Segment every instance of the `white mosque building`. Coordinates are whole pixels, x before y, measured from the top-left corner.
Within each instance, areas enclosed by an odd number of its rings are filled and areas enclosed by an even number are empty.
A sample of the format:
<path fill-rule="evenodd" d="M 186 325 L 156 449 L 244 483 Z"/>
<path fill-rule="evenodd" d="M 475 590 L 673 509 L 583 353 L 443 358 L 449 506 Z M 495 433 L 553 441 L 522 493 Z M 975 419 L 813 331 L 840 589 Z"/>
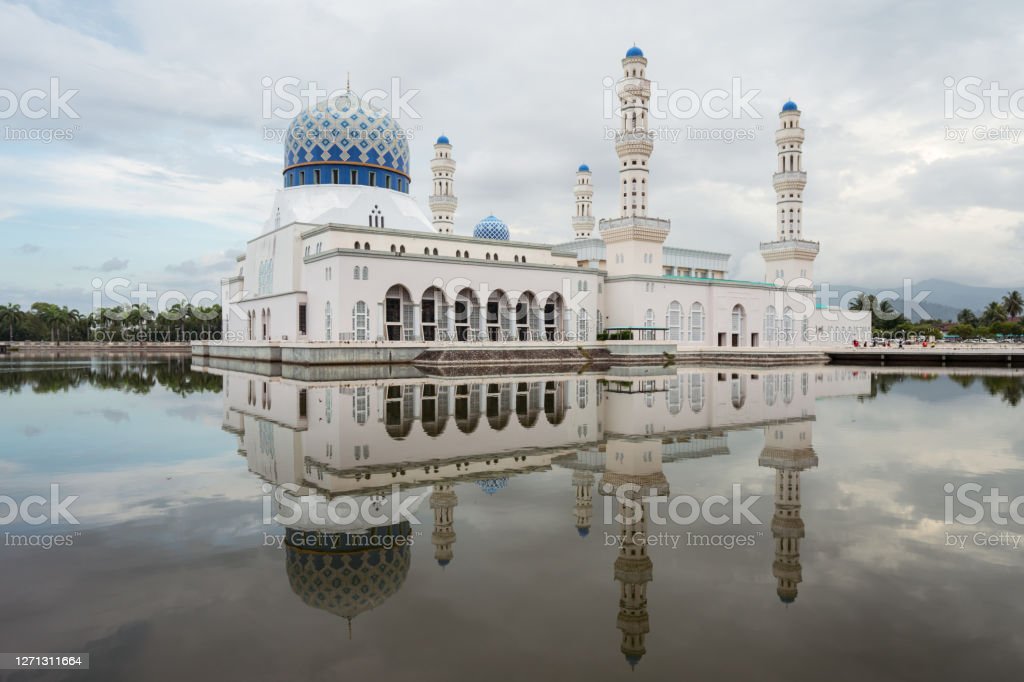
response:
<path fill-rule="evenodd" d="M 816 308 L 813 298 L 813 264 L 820 245 L 804 238 L 802 210 L 806 174 L 801 156 L 804 137 L 798 105 L 788 101 L 781 109 L 776 137 L 778 164 L 772 179 L 778 197 L 774 238 L 759 245 L 766 265 L 763 281 L 729 280 L 729 254 L 665 246 L 672 224 L 654 213 L 651 161 L 654 144 L 649 125 L 650 84 L 644 52 L 632 46 L 622 60 L 623 75 L 617 87 L 621 108 L 615 143 L 622 196 L 618 216 L 595 220 L 591 171 L 585 163 L 577 168 L 570 242 L 546 244 L 513 240 L 508 225 L 492 214 L 477 222 L 471 236 L 457 233 L 456 163 L 451 140 L 443 134 L 435 141 L 428 217 L 410 195 L 410 155 L 406 137 L 392 118 L 349 92 L 306 109 L 291 123 L 285 139 L 283 181 L 261 235 L 248 242 L 236 275 L 223 282 L 225 343 L 241 347 L 358 344 L 445 344 L 502 342 L 507 344 L 598 343 L 610 333 L 677 344 L 680 348 L 836 345 L 870 337 L 870 314 Z"/>

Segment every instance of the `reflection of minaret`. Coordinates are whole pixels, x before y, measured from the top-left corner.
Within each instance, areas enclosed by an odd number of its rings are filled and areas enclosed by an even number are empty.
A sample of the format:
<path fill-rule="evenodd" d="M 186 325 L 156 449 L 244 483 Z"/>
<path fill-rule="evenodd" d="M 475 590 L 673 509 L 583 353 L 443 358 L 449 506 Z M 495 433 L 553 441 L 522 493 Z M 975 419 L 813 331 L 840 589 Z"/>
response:
<path fill-rule="evenodd" d="M 653 566 L 644 541 L 636 542 L 637 539 L 646 537 L 646 520 L 643 508 L 630 508 L 623 502 L 618 509 L 623 519 L 619 536 L 620 550 L 614 565 L 615 580 L 620 583 L 620 596 L 617 626 L 622 633 L 621 651 L 633 669 L 646 652 L 644 641 L 649 629 L 646 589 L 653 576 Z"/>
<path fill-rule="evenodd" d="M 444 567 L 448 565 L 453 557 L 453 551 L 452 546 L 456 540 L 456 536 L 453 526 L 453 511 L 458 502 L 452 483 L 440 483 L 435 485 L 430 498 L 430 506 L 434 513 L 434 530 L 432 534 L 432 542 L 435 547 L 435 558 L 440 566 Z"/>
<path fill-rule="evenodd" d="M 662 469 L 660 440 L 629 440 L 609 439 L 606 444 L 606 465 L 600 488 L 600 494 L 614 496 L 620 491 L 618 511 L 621 527 L 619 538 L 620 549 L 614 564 L 614 578 L 621 584 L 617 627 L 622 633 L 620 650 L 633 669 L 645 653 L 645 636 L 650 631 L 647 601 L 647 584 L 653 579 L 653 564 L 647 553 L 646 538 L 646 512 L 643 506 L 643 498 L 669 495 L 669 486 Z"/>
<path fill-rule="evenodd" d="M 810 421 L 765 427 L 765 443 L 758 464 L 776 469 L 774 494 L 775 508 L 772 523 L 772 531 L 775 547 L 775 560 L 773 564 L 773 574 L 777 580 L 777 593 L 781 601 L 787 604 L 795 601 L 802 576 L 800 560 L 800 540 L 805 536 L 804 523 L 801 517 L 800 478 L 801 471 L 817 466 L 818 459 L 812 447 Z"/>
<path fill-rule="evenodd" d="M 575 514 L 577 531 L 582 538 L 589 534 L 592 516 L 592 490 L 594 479 L 593 472 L 576 470 L 573 474 L 572 479 L 576 494 Z"/>

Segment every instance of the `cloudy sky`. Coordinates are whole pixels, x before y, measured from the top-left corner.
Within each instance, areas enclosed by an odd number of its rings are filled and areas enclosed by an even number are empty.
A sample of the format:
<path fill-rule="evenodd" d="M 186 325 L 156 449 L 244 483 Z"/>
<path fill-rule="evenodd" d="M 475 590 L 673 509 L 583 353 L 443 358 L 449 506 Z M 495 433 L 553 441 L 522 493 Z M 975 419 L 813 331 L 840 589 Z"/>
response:
<path fill-rule="evenodd" d="M 946 115 L 949 79 L 977 78 L 976 92 L 995 82 L 1012 93 L 1024 88 L 1019 62 L 1024 34 L 1024 8 L 1015 3 L 817 2 L 759 3 L 414 3 L 146 2 L 41 0 L 0 4 L 0 146 L 0 301 L 48 300 L 89 309 L 94 278 L 124 277 L 158 291 L 215 289 L 246 240 L 258 234 L 281 180 L 279 132 L 289 120 L 264 113 L 270 82 L 314 82 L 328 91 L 343 87 L 350 72 L 353 90 L 392 89 L 407 99 L 398 122 L 412 134 L 412 192 L 426 212 L 432 139 L 442 131 L 451 137 L 458 166 L 456 232 L 469 233 L 477 219 L 493 212 L 510 224 L 514 239 L 551 242 L 569 240 L 575 167 L 585 161 L 594 171 L 596 215 L 615 213 L 616 161 L 607 137 L 607 79 L 619 76 L 621 55 L 634 43 L 644 49 L 655 86 L 678 97 L 739 88 L 755 110 L 723 119 L 666 111 L 652 161 L 651 213 L 673 219 L 672 245 L 731 252 L 734 278 L 760 278 L 759 241 L 773 237 L 776 112 L 788 97 L 799 102 L 807 132 L 805 236 L 823 243 L 816 270 L 819 280 L 886 287 L 905 278 L 941 277 L 979 285 L 1020 286 L 1024 234 L 1024 110 L 1013 113 L 1009 96 L 980 108 L 978 116 Z M 64 110 L 45 99 L 28 102 L 29 111 L 48 106 L 41 120 L 11 109 L 10 96 L 54 88 L 66 98 Z M 714 128 L 714 140 L 686 139 Z M 953 105 L 973 109 L 971 102 L 957 95 Z M 973 139 L 984 132 L 1004 139 Z"/>

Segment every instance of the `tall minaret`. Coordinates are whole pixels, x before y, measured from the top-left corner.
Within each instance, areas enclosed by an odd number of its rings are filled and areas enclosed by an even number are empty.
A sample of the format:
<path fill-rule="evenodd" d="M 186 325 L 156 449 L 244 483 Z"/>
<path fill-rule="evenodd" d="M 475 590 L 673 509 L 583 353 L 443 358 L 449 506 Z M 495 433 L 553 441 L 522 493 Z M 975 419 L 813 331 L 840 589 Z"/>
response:
<path fill-rule="evenodd" d="M 435 547 L 435 558 L 441 567 L 447 566 L 453 557 L 453 545 L 456 539 L 456 535 L 453 527 L 454 521 L 454 509 L 457 505 L 458 500 L 451 483 L 439 483 L 434 486 L 430 499 L 430 506 L 434 513 L 434 529 L 432 535 L 432 543 Z"/>
<path fill-rule="evenodd" d="M 618 86 L 618 95 L 620 102 L 620 129 L 616 136 L 616 152 L 620 161 L 621 217 L 647 215 L 648 197 L 649 160 L 653 150 L 653 141 L 649 133 L 649 120 L 650 82 L 646 77 L 647 61 L 641 49 L 635 46 L 628 50 L 622 61 L 624 75 Z"/>
<path fill-rule="evenodd" d="M 819 249 L 818 243 L 803 240 L 802 225 L 803 191 L 806 185 L 806 175 L 802 160 L 802 147 L 804 140 L 804 130 L 800 125 L 801 112 L 793 101 L 786 101 L 779 115 L 780 126 L 776 133 L 776 142 L 778 150 L 778 164 L 772 179 L 777 196 L 776 225 L 776 241 L 761 243 L 761 252 L 766 264 L 765 280 L 771 282 L 780 279 L 787 283 L 797 278 L 813 280 L 813 263 Z"/>
<path fill-rule="evenodd" d="M 452 148 L 449 139 L 446 135 L 441 135 L 434 144 L 435 155 L 431 162 L 431 168 L 433 176 L 433 191 L 428 200 L 432 215 L 432 223 L 437 232 L 448 234 L 453 233 L 454 217 L 457 206 L 457 199 L 454 193 L 454 173 L 456 164 L 451 155 Z"/>
<path fill-rule="evenodd" d="M 649 162 L 654 147 L 649 127 L 650 82 L 646 76 L 647 61 L 639 47 L 634 46 L 628 50 L 622 62 L 624 74 L 617 87 L 620 106 L 620 124 L 615 136 L 615 147 L 619 162 L 619 185 L 617 194 L 620 208 L 620 218 L 600 221 L 599 230 L 606 244 L 606 267 L 609 275 L 633 275 L 662 276 L 662 246 L 670 230 L 670 221 L 648 217 L 650 193 Z"/>
<path fill-rule="evenodd" d="M 576 239 L 587 239 L 591 237 L 595 224 L 595 219 L 592 212 L 593 189 L 591 181 L 593 177 L 588 165 L 583 164 L 578 167 L 574 191 L 576 211 L 572 219 L 572 224 Z"/>
<path fill-rule="evenodd" d="M 777 595 L 784 604 L 792 603 L 797 597 L 798 585 L 802 580 L 802 569 L 800 561 L 800 542 L 805 534 L 804 523 L 801 517 L 800 478 L 801 471 L 817 466 L 818 460 L 811 442 L 811 421 L 776 425 L 765 427 L 765 441 L 758 465 L 776 469 L 774 490 L 775 510 L 771 525 L 775 548 L 775 559 L 773 563 L 773 574 L 777 581 Z"/>

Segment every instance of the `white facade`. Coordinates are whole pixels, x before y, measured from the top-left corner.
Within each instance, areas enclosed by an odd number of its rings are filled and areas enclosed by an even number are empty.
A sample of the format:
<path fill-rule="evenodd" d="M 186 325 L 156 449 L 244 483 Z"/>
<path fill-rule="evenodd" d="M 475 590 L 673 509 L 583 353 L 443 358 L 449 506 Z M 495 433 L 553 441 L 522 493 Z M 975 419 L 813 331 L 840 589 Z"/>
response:
<path fill-rule="evenodd" d="M 405 140 L 392 141 L 386 156 L 307 160 L 290 136 L 286 187 L 279 190 L 262 234 L 248 243 L 237 274 L 224 283 L 226 340 L 251 342 L 445 342 L 469 340 L 518 341 L 595 341 L 601 331 L 620 327 L 637 338 L 671 339 L 683 347 L 776 347 L 845 344 L 870 337 L 870 313 L 816 310 L 812 268 L 819 244 L 803 239 L 803 189 L 807 181 L 802 158 L 804 133 L 795 103 L 784 106 L 777 135 L 780 162 L 774 175 L 778 214 L 774 240 L 760 244 L 767 268 L 762 282 L 728 280 L 728 254 L 663 246 L 672 228 L 669 219 L 650 217 L 652 143 L 648 125 L 650 90 L 645 56 L 634 47 L 622 61 L 623 76 L 618 89 L 622 113 L 614 147 L 619 161 L 620 214 L 615 218 L 594 220 L 592 173 L 585 164 L 576 173 L 572 227 L 574 241 L 549 245 L 508 240 L 508 227 L 492 215 L 477 224 L 476 238 L 455 233 L 456 200 L 451 141 L 442 135 L 434 146 L 429 219 L 408 193 Z M 301 120 L 319 120 L 324 106 L 300 116 Z M 391 120 L 374 112 L 378 134 Z"/>

